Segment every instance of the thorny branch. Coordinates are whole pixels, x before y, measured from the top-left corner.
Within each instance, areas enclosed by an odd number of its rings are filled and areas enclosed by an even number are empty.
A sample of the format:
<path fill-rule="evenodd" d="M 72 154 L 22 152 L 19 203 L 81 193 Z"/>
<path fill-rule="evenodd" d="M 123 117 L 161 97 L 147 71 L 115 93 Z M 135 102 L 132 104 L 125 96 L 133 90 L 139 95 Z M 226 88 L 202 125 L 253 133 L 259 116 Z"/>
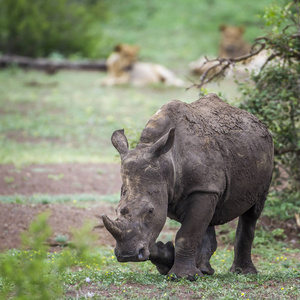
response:
<path fill-rule="evenodd" d="M 293 48 L 289 47 L 289 42 L 293 40 L 300 40 L 300 23 L 299 18 L 298 20 L 294 20 L 294 24 L 286 26 L 282 31 L 284 35 L 280 37 L 286 40 L 284 43 L 278 43 L 277 40 L 273 40 L 268 37 L 260 37 L 256 38 L 254 44 L 253 44 L 249 53 L 245 55 L 239 57 L 226 59 L 224 58 L 218 58 L 210 60 L 205 56 L 206 61 L 202 65 L 200 69 L 204 67 L 208 62 L 212 65 L 201 75 L 199 83 L 191 82 L 193 83 L 187 90 L 194 87 L 201 89 L 203 86 L 217 78 L 224 76 L 226 70 L 237 63 L 241 62 L 245 62 L 251 58 L 259 54 L 262 50 L 267 49 L 272 49 L 272 51 L 261 68 L 261 71 L 271 61 L 276 58 L 285 59 L 293 59 L 300 60 L 300 52 Z M 296 27 L 296 32 L 288 34 L 286 31 L 292 27 Z M 299 10 L 298 12 L 298 19 L 299 17 Z M 297 6 L 298 10 L 300 8 Z M 295 1 L 298 2 L 299 0 Z"/>
<path fill-rule="evenodd" d="M 300 154 L 300 149 L 296 147 L 285 147 L 287 148 L 279 149 L 274 149 L 275 156 L 276 155 L 283 155 L 287 153 L 296 153 Z"/>
<path fill-rule="evenodd" d="M 199 84 L 194 83 L 190 87 L 186 88 L 189 89 L 195 87 L 199 89 L 203 87 L 206 84 L 210 82 L 219 77 L 224 76 L 225 72 L 229 67 L 234 65 L 239 62 L 243 62 L 247 60 L 252 57 L 256 56 L 258 54 L 265 48 L 267 42 L 261 42 L 261 40 L 265 40 L 266 41 L 268 39 L 265 37 L 260 37 L 255 40 L 256 41 L 251 48 L 250 52 L 247 54 L 239 57 L 233 58 L 219 58 L 211 60 L 210 60 L 205 56 L 206 61 L 205 61 L 201 67 L 202 68 L 203 67 L 208 63 L 212 63 L 216 62 L 216 64 L 214 64 L 210 67 L 201 75 Z M 213 70 L 215 71 L 213 75 L 209 75 L 209 73 Z"/>

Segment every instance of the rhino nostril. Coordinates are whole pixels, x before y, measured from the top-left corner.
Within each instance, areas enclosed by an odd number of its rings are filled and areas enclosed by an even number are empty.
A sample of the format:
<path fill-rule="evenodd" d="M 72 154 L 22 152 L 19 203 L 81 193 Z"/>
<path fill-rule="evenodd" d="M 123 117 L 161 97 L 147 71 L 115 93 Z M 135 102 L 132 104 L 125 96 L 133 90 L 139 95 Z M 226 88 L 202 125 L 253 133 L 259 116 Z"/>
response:
<path fill-rule="evenodd" d="M 145 251 L 145 249 L 143 248 L 139 250 L 138 258 L 141 259 L 145 258 L 144 257 Z"/>

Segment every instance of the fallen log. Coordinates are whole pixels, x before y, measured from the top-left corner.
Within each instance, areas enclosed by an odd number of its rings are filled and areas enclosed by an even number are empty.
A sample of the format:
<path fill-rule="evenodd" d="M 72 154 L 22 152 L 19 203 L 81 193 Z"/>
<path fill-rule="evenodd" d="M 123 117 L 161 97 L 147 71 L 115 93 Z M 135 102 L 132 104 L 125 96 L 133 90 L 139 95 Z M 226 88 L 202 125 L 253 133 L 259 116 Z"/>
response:
<path fill-rule="evenodd" d="M 37 59 L 27 57 L 12 55 L 0 55 L 0 68 L 4 68 L 12 65 L 16 65 L 22 68 L 27 69 L 35 69 L 44 71 L 50 74 L 56 73 L 58 71 L 62 69 L 82 70 L 106 71 L 106 65 L 105 60 L 96 60 L 92 61 L 92 60 L 81 61 L 59 60 L 53 60 L 42 58 L 35 58 Z"/>

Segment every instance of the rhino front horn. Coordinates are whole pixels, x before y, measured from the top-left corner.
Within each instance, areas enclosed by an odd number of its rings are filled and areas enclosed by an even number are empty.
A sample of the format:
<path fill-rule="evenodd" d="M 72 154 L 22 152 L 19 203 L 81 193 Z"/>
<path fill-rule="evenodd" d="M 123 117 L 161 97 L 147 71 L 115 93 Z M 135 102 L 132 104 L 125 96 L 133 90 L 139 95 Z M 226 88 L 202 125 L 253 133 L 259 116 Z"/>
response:
<path fill-rule="evenodd" d="M 104 225 L 108 231 L 112 234 L 115 239 L 119 239 L 120 238 L 122 234 L 122 230 L 118 227 L 116 223 L 110 219 L 107 215 L 102 215 L 102 218 Z"/>

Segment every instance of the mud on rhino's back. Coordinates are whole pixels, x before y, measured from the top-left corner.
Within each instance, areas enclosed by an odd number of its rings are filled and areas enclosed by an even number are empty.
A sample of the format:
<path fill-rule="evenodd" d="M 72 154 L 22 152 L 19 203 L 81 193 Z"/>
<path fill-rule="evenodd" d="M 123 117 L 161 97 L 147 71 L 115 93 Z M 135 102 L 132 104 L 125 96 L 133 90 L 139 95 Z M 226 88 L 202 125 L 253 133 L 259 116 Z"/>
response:
<path fill-rule="evenodd" d="M 142 133 L 140 141 L 141 144 L 152 144 L 169 131 L 171 127 L 176 127 L 176 136 L 178 136 L 179 140 L 187 136 L 191 139 L 198 140 L 209 137 L 224 143 L 229 136 L 239 136 L 242 132 L 247 133 L 247 139 L 255 139 L 258 137 L 264 137 L 271 146 L 272 144 L 272 139 L 265 125 L 260 122 L 255 116 L 245 111 L 232 106 L 223 101 L 215 94 L 210 94 L 190 104 L 182 102 L 178 100 L 174 100 L 166 104 L 151 117 Z"/>

